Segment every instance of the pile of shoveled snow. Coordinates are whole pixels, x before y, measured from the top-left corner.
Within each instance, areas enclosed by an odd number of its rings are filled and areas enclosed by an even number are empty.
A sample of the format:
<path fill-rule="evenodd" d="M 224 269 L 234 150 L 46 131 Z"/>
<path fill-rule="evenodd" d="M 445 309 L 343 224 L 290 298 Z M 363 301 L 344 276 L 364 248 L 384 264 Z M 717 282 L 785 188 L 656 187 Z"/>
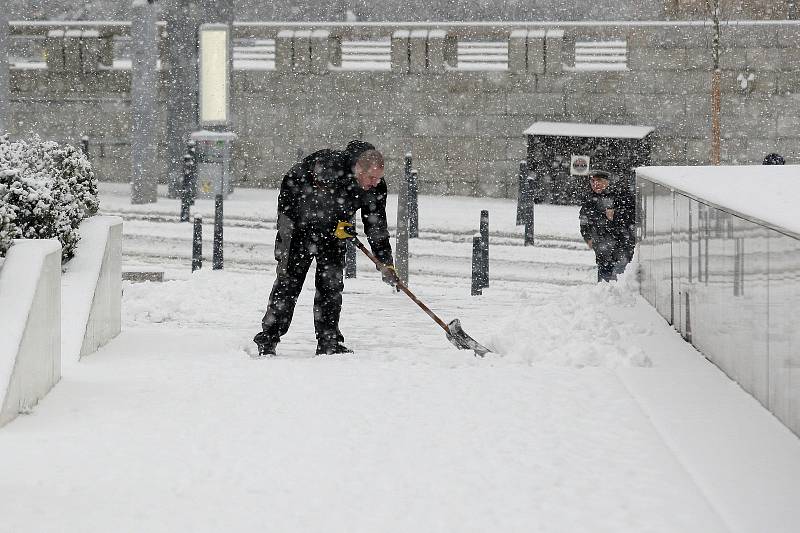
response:
<path fill-rule="evenodd" d="M 526 293 L 520 294 L 519 301 L 513 310 L 496 321 L 497 330 L 487 342 L 507 359 L 539 364 L 579 367 L 597 367 L 614 368 L 628 366 L 653 366 L 635 337 L 649 334 L 648 326 L 625 317 L 641 301 L 634 274 L 621 276 L 619 282 L 569 287 L 547 299 L 535 298 Z"/>

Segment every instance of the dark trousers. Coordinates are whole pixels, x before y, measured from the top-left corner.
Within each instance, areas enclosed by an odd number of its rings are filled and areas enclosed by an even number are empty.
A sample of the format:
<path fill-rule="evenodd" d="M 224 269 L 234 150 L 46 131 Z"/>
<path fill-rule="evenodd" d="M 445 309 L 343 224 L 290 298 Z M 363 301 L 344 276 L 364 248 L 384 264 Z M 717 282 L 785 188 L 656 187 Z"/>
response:
<path fill-rule="evenodd" d="M 270 296 L 267 310 L 262 320 L 262 332 L 257 337 L 257 342 L 276 343 L 288 331 L 293 315 L 296 303 L 312 261 L 316 260 L 314 311 L 314 323 L 318 344 L 331 345 L 344 340 L 338 329 L 342 302 L 344 257 L 345 248 L 342 241 L 303 239 L 294 238 L 285 253 L 280 257 L 275 281 Z"/>
<path fill-rule="evenodd" d="M 598 282 L 617 280 L 617 275 L 624 272 L 627 265 L 631 260 L 633 255 L 633 251 L 627 243 L 613 239 L 605 239 L 594 242 L 594 248 L 596 256 Z"/>

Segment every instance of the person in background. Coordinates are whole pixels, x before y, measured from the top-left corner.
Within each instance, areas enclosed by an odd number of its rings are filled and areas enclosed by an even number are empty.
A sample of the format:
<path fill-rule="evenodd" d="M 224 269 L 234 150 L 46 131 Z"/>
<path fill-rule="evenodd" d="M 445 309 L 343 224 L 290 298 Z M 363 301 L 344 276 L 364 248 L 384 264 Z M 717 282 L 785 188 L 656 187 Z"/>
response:
<path fill-rule="evenodd" d="M 779 154 L 775 153 L 771 153 L 764 157 L 763 165 L 785 165 L 785 159 Z"/>
<path fill-rule="evenodd" d="M 598 282 L 615 280 L 618 274 L 622 273 L 633 256 L 635 241 L 635 201 L 632 194 L 626 188 L 620 187 L 618 190 L 612 187 L 612 177 L 610 173 L 600 169 L 591 169 L 588 174 L 590 191 L 580 209 L 580 232 L 588 247 L 595 252 Z"/>

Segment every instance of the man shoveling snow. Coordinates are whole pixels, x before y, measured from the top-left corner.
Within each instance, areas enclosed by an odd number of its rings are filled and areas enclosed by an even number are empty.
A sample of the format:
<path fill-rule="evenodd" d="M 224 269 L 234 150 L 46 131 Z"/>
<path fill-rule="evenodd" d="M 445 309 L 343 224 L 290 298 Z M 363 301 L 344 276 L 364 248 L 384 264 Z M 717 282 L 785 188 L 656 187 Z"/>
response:
<path fill-rule="evenodd" d="M 351 220 L 360 209 L 366 236 L 372 250 L 381 263 L 384 281 L 394 286 L 397 280 L 387 226 L 386 207 L 387 188 L 384 178 L 384 162 L 382 154 L 369 143 L 353 139 L 343 151 L 319 150 L 293 166 L 283 178 L 278 200 L 278 233 L 275 244 L 275 257 L 278 262 L 276 279 L 270 295 L 268 307 L 262 321 L 262 331 L 254 337 L 259 357 L 275 356 L 277 344 L 289 328 L 296 303 L 312 261 L 316 260 L 314 319 L 318 356 L 353 352 L 343 344 L 344 338 L 338 327 L 342 303 L 343 279 L 346 242 L 334 235 L 338 222 Z"/>

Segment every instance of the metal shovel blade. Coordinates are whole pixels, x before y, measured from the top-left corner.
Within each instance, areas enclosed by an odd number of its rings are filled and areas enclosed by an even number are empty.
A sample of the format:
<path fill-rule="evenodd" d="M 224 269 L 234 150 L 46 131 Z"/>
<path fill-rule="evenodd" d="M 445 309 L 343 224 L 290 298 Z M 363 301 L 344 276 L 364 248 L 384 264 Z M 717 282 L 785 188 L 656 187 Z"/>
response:
<path fill-rule="evenodd" d="M 476 356 L 484 357 L 486 353 L 490 353 L 491 351 L 480 344 L 463 331 L 459 319 L 455 319 L 448 323 L 448 328 L 449 332 L 446 335 L 450 342 L 459 349 L 464 349 L 473 350 Z"/>

